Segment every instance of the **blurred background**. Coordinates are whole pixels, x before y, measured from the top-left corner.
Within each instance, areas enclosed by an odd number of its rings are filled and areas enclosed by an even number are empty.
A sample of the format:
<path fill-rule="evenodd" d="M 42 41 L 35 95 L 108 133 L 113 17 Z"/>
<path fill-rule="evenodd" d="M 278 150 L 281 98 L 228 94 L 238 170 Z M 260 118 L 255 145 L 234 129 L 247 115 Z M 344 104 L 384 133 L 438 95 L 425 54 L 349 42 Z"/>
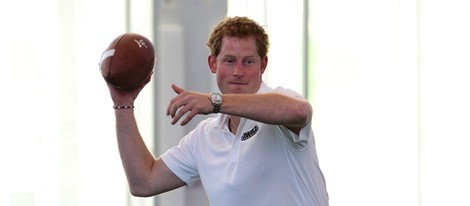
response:
<path fill-rule="evenodd" d="M 124 32 L 140 33 L 152 39 L 157 49 L 158 61 L 152 81 L 141 93 L 135 106 L 140 131 L 156 157 L 175 144 L 205 116 L 201 116 L 186 127 L 172 126 L 165 114 L 166 106 L 173 94 L 169 85 L 175 83 L 189 90 L 208 92 L 217 90 L 214 78 L 208 70 L 206 40 L 212 26 L 226 16 L 249 16 L 265 27 L 271 38 L 268 69 L 263 79 L 271 86 L 282 85 L 297 91 L 309 99 L 314 108 L 313 122 L 320 164 L 325 176 L 332 206 L 417 206 L 470 206 L 470 149 L 470 2 L 466 0 L 307 0 L 300 1 L 234 0 L 223 1 L 214 0 L 100 0 L 21 0 L 0 2 L 0 88 L 1 98 L 0 133 L 0 206 L 88 206 L 92 205 L 135 206 L 196 206 L 208 205 L 202 186 L 183 188 L 151 198 L 132 197 L 129 193 L 116 142 L 112 104 L 106 85 L 99 72 L 98 65 L 102 52 L 115 37 Z"/>

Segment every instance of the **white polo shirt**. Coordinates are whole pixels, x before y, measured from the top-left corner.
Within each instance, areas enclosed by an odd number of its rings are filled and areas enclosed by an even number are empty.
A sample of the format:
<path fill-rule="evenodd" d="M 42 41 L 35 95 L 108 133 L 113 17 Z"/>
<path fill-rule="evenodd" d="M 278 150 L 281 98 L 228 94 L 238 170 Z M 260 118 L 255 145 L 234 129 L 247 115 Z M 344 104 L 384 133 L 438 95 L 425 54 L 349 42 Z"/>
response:
<path fill-rule="evenodd" d="M 328 205 L 328 196 L 323 175 L 319 167 L 315 146 L 313 132 L 310 124 L 304 127 L 298 136 L 283 126 L 266 124 L 243 118 L 241 120 L 235 136 L 228 129 L 228 115 L 219 114 L 215 117 L 209 118 L 203 121 L 192 131 L 182 138 L 178 146 L 173 147 L 160 156 L 172 172 L 189 186 L 193 185 L 196 181 L 201 180 L 208 197 L 211 206 L 265 206 L 324 206 Z M 258 93 L 279 92 L 292 96 L 301 97 L 296 92 L 279 87 L 274 90 L 268 87 L 263 83 Z"/>

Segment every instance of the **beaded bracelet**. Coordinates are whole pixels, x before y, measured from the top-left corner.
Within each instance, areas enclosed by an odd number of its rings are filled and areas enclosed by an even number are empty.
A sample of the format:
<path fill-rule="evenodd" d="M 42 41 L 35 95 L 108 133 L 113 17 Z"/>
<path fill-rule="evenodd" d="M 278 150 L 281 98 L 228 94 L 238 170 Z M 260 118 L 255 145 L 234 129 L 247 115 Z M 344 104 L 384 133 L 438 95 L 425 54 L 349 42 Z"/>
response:
<path fill-rule="evenodd" d="M 135 107 L 133 105 L 129 106 L 125 105 L 126 106 L 113 106 L 113 109 L 132 109 Z"/>

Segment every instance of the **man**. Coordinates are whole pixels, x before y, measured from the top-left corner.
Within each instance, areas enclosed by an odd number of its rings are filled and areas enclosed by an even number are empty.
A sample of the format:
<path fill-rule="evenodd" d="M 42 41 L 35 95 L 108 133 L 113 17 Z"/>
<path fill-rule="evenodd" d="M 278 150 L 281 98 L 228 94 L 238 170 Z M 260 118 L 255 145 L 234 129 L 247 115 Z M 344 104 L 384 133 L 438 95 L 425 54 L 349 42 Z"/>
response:
<path fill-rule="evenodd" d="M 195 129 L 182 138 L 178 146 L 173 147 L 156 159 L 149 152 L 139 133 L 132 106 L 143 86 L 131 91 L 120 91 L 108 85 L 115 108 L 125 108 L 115 110 L 117 134 L 119 149 L 131 192 L 135 196 L 150 196 L 162 193 L 185 185 L 190 186 L 198 180 L 202 182 L 210 203 L 215 206 L 248 205 L 257 205 L 304 206 L 308 205 L 321 206 L 328 205 L 328 196 L 323 176 L 318 163 L 313 134 L 311 127 L 312 109 L 310 103 L 293 91 L 280 87 L 273 89 L 269 87 L 261 80 L 268 62 L 267 54 L 269 46 L 268 36 L 260 25 L 245 17 L 224 18 L 212 31 L 207 44 L 210 50 L 208 61 L 211 72 L 216 75 L 217 83 L 222 94 L 213 93 L 209 94 L 187 91 L 175 85 L 171 86 L 177 95 L 169 103 L 167 114 L 172 118 L 171 123 L 185 125 L 197 114 L 219 113 L 216 117 L 211 117 L 199 123 Z"/>

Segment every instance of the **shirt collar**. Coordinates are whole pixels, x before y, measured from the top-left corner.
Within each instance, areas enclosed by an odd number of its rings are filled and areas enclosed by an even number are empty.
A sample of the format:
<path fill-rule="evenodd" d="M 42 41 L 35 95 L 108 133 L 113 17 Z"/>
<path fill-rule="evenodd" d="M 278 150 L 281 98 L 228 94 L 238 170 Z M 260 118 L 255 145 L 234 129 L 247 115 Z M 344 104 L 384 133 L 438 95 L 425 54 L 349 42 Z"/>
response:
<path fill-rule="evenodd" d="M 216 122 L 215 128 L 216 127 L 223 128 L 223 126 L 227 124 L 228 119 L 228 115 L 220 113 L 218 113 L 216 117 L 215 116 L 217 124 Z M 263 80 L 260 85 L 260 87 L 256 93 L 256 94 L 260 94 L 272 92 L 273 90 L 272 88 L 267 85 Z"/>
<path fill-rule="evenodd" d="M 273 90 L 272 88 L 267 85 L 263 80 L 260 85 L 260 87 L 258 91 L 255 93 L 260 94 L 267 93 Z"/>

